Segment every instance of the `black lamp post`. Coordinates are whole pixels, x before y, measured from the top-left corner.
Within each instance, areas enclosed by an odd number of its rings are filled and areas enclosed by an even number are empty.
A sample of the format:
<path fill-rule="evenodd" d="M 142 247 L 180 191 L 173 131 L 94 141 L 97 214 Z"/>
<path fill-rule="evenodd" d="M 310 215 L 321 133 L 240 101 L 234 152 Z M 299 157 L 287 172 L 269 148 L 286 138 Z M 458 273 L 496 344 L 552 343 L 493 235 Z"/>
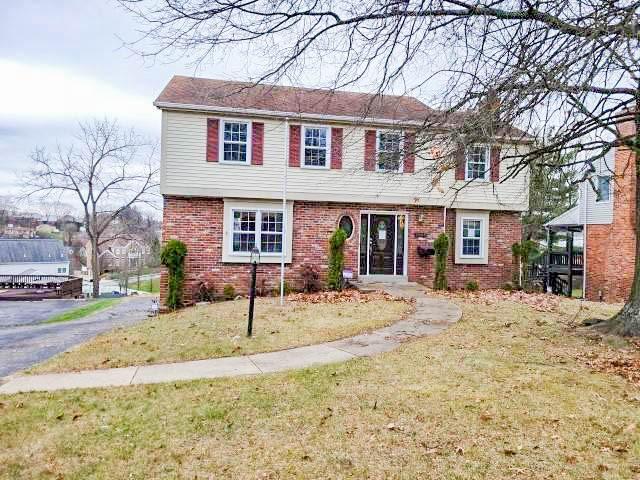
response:
<path fill-rule="evenodd" d="M 250 259 L 251 267 L 251 283 L 249 295 L 249 306 L 248 323 L 247 336 L 250 337 L 252 336 L 253 321 L 254 309 L 255 293 L 256 287 L 256 279 L 257 267 L 260 261 L 260 253 L 258 249 L 254 247 L 251 251 Z"/>

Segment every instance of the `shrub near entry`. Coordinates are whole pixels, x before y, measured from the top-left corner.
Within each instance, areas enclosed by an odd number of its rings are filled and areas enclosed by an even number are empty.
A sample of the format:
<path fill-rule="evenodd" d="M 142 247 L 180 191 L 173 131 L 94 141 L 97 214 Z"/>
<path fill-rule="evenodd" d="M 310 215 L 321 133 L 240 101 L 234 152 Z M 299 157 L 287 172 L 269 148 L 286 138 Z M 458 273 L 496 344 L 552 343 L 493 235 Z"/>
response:
<path fill-rule="evenodd" d="M 173 239 L 168 241 L 161 253 L 161 263 L 168 269 L 168 282 L 167 307 L 173 310 L 177 309 L 183 305 L 182 299 L 183 295 L 184 278 L 185 274 L 184 269 L 184 260 L 187 254 L 187 248 L 185 244 L 178 240 Z"/>
<path fill-rule="evenodd" d="M 346 232 L 339 227 L 331 236 L 329 240 L 329 253 L 328 284 L 328 289 L 342 291 L 343 283 L 342 273 L 344 268 L 344 244 L 347 238 Z"/>
<path fill-rule="evenodd" d="M 434 290 L 447 290 L 448 286 L 447 282 L 446 267 L 446 262 L 448 253 L 449 239 L 445 233 L 441 233 L 434 242 L 435 258 L 435 267 Z"/>

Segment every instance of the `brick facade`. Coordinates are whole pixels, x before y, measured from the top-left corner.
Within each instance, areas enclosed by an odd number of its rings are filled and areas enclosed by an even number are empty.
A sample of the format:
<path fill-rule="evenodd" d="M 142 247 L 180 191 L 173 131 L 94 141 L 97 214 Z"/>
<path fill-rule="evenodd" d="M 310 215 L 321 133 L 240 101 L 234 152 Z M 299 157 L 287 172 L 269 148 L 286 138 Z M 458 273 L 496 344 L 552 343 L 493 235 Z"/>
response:
<path fill-rule="evenodd" d="M 615 154 L 615 176 L 613 184 L 614 193 L 613 223 L 605 225 L 587 225 L 586 242 L 587 282 L 586 295 L 589 300 L 602 300 L 606 302 L 625 302 L 630 294 L 634 273 L 635 251 L 635 200 L 636 190 L 635 167 L 635 156 L 627 147 L 617 147 Z M 631 135 L 634 131 L 633 122 L 628 122 L 619 126 L 622 135 Z"/>
<path fill-rule="evenodd" d="M 248 264 L 222 263 L 222 250 L 224 201 L 219 198 L 201 198 L 164 196 L 163 241 L 173 238 L 181 239 L 187 245 L 188 253 L 186 260 L 185 303 L 191 303 L 200 282 L 207 282 L 216 292 L 221 293 L 225 284 L 233 285 L 237 293 L 247 293 L 250 268 Z M 349 215 L 354 221 L 354 233 L 345 244 L 345 268 L 351 269 L 357 277 L 359 262 L 360 212 L 371 207 L 363 204 L 329 203 L 295 201 L 293 218 L 294 232 L 292 250 L 292 263 L 286 266 L 286 280 L 294 289 L 302 286 L 300 274 L 301 264 L 314 264 L 318 269 L 322 279 L 326 279 L 328 238 L 337 227 L 341 215 Z M 512 268 L 511 245 L 520 240 L 521 227 L 519 214 L 515 212 L 491 212 L 489 224 L 489 265 L 454 265 L 452 247 L 448 267 L 450 288 L 462 288 L 468 280 L 476 280 L 482 288 L 496 288 L 511 280 Z M 432 286 L 434 273 L 433 257 L 423 258 L 417 254 L 418 246 L 429 247 L 443 228 L 444 210 L 440 207 L 401 207 L 380 205 L 375 210 L 402 211 L 408 213 L 408 279 Z M 261 264 L 258 268 L 258 287 L 260 293 L 267 294 L 279 286 L 280 264 Z M 455 210 L 447 210 L 447 230 L 453 245 L 455 233 Z M 166 271 L 161 274 L 161 300 L 166 297 Z"/>

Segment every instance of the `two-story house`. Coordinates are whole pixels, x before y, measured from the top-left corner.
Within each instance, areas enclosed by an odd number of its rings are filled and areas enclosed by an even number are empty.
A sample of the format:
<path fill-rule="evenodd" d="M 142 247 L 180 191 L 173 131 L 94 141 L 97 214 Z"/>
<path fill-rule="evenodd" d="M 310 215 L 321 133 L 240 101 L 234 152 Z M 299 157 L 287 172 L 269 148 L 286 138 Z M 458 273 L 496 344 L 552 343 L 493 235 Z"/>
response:
<path fill-rule="evenodd" d="M 582 287 L 586 299 L 610 302 L 625 302 L 629 296 L 634 276 L 636 238 L 635 229 L 636 205 L 636 156 L 628 147 L 617 147 L 602 158 L 594 162 L 588 181 L 581 184 L 579 190 L 579 200 L 576 206 L 547 223 L 551 248 L 547 260 L 550 287 L 567 294 L 573 289 Z M 618 125 L 621 135 L 628 136 L 635 134 L 634 122 L 625 122 Z M 566 244 L 557 249 L 553 238 L 560 235 L 567 238 Z M 582 249 L 572 248 L 578 239 L 582 242 Z"/>
<path fill-rule="evenodd" d="M 281 258 L 285 259 L 287 283 L 295 287 L 301 286 L 301 265 L 310 264 L 326 275 L 329 237 L 340 225 L 348 235 L 345 250 L 346 269 L 359 280 L 409 280 L 431 285 L 434 276 L 433 257 L 425 256 L 437 236 L 446 230 L 452 240 L 448 276 L 451 287 L 462 288 L 469 280 L 476 280 L 482 288 L 498 288 L 511 279 L 512 265 L 511 245 L 521 239 L 521 213 L 528 205 L 528 177 L 526 173 L 503 181 L 517 149 L 529 148 L 521 138 L 497 137 L 489 144 L 471 145 L 457 156 L 458 166 L 445 173 L 434 186 L 426 174 L 433 165 L 432 156 L 416 152 L 416 135 L 434 111 L 416 99 L 405 96 L 379 96 L 358 93 L 251 84 L 176 76 L 171 80 L 154 103 L 162 112 L 161 190 L 164 200 L 163 241 L 176 237 L 187 245 L 185 298 L 188 302 L 199 281 L 206 281 L 220 292 L 225 284 L 231 284 L 240 292 L 248 290 L 250 251 L 256 247 L 261 253 L 259 274 L 269 288 L 278 285 Z"/>

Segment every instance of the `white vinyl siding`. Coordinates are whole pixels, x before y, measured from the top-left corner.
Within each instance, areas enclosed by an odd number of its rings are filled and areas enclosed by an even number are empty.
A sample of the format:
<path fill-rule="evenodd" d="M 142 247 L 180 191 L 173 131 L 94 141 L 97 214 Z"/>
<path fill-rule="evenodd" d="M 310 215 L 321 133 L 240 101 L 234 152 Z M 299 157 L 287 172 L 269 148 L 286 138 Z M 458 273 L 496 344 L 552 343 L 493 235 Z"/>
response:
<path fill-rule="evenodd" d="M 332 125 L 343 129 L 342 169 L 309 169 L 293 167 L 288 168 L 287 197 L 292 200 L 348 202 L 364 202 L 372 204 L 397 204 L 437 205 L 458 208 L 479 208 L 485 210 L 526 210 L 528 202 L 527 172 L 509 181 L 494 185 L 483 182 L 473 182 L 457 193 L 450 188 L 456 182 L 453 170 L 446 172 L 438 184 L 433 185 L 426 174 L 417 173 L 428 169 L 432 162 L 427 159 L 428 155 L 416 155 L 414 175 L 382 175 L 376 172 L 364 170 L 364 135 L 372 127 L 344 124 Z M 282 198 L 283 168 L 287 153 L 285 121 L 255 118 L 264 124 L 263 165 L 251 166 L 206 161 L 206 119 L 209 115 L 198 113 L 163 111 L 162 163 L 161 190 L 164 195 L 206 196 L 234 198 L 260 198 L 277 200 Z M 505 145 L 502 150 L 506 158 L 513 154 L 516 147 Z M 505 160 L 499 166 L 506 171 L 512 160 Z"/>
<path fill-rule="evenodd" d="M 579 200 L 580 224 L 610 224 L 613 222 L 614 198 L 614 189 L 615 185 L 613 179 L 609 183 L 609 201 L 598 201 L 598 195 L 594 188 L 598 189 L 599 177 L 612 177 L 614 168 L 614 162 L 613 151 L 607 157 L 594 163 L 594 166 L 596 170 L 592 179 L 593 185 L 589 182 L 584 182 L 580 185 L 579 190 L 580 197 Z"/>

